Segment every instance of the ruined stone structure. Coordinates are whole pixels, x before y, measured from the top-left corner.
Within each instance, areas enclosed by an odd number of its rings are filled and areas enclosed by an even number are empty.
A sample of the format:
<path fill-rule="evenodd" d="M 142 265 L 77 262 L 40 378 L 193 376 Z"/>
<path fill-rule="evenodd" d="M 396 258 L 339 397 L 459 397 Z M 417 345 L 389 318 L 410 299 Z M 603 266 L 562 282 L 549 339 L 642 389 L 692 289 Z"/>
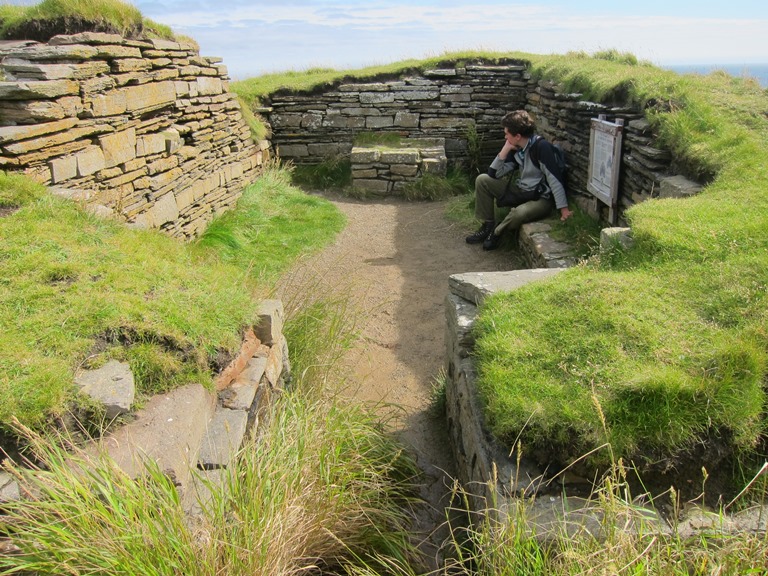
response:
<path fill-rule="evenodd" d="M 138 226 L 159 228 L 176 237 L 194 237 L 215 214 L 233 206 L 245 187 L 257 177 L 268 143 L 254 144 L 235 96 L 228 91 L 227 70 L 218 58 L 201 57 L 194 45 L 162 40 L 137 41 L 102 33 L 85 33 L 56 37 L 44 44 L 30 41 L 0 41 L 0 169 L 22 171 L 40 183 L 56 187 L 104 213 L 113 213 Z"/>
<path fill-rule="evenodd" d="M 553 83 L 531 79 L 525 61 L 510 61 L 502 65 L 481 64 L 445 67 L 407 73 L 400 77 L 355 83 L 346 81 L 326 89 L 304 93 L 274 94 L 267 116 L 273 128 L 273 141 L 281 157 L 296 163 L 318 163 L 329 157 L 349 155 L 356 136 L 362 132 L 394 132 L 406 138 L 443 138 L 449 167 L 459 165 L 484 171 L 504 142 L 499 120 L 507 111 L 524 108 L 536 117 L 538 132 L 551 141 L 559 142 L 568 153 L 568 184 L 570 193 L 587 212 L 598 218 L 603 208 L 587 191 L 591 120 L 604 113 L 609 120 L 622 119 L 625 125 L 620 187 L 619 211 L 651 197 L 661 195 L 678 196 L 697 191 L 698 187 L 676 174 L 671 155 L 659 145 L 642 111 L 625 105 L 609 106 L 582 100 L 581 94 L 562 94 Z"/>

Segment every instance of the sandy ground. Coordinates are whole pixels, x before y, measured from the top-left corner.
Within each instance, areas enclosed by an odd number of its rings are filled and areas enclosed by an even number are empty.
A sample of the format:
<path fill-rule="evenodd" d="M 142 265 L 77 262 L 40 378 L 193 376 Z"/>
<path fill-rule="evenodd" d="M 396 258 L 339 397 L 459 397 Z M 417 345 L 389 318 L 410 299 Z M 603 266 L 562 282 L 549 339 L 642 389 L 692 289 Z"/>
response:
<path fill-rule="evenodd" d="M 509 270 L 523 267 L 513 252 L 499 250 L 485 253 L 479 246 L 466 245 L 464 238 L 468 231 L 444 218 L 446 202 L 407 202 L 393 199 L 360 201 L 326 196 L 348 217 L 348 225 L 331 246 L 304 262 L 303 266 L 321 273 L 329 291 L 351 287 L 362 309 L 362 337 L 344 359 L 350 374 L 349 396 L 372 405 L 390 420 L 398 437 L 411 450 L 425 475 L 421 491 L 425 504 L 419 515 L 417 529 L 423 550 L 428 557 L 436 559 L 440 543 L 446 536 L 445 511 L 455 471 L 443 417 L 430 410 L 432 389 L 444 366 L 445 298 L 448 293 L 448 278 L 451 274 L 473 271 Z"/>

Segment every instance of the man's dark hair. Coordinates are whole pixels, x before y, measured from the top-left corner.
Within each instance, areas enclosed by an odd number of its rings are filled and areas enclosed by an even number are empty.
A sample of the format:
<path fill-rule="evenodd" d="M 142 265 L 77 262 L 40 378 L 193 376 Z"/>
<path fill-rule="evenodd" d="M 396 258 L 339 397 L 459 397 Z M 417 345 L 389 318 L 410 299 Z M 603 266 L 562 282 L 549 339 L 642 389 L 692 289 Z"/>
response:
<path fill-rule="evenodd" d="M 524 110 L 517 110 L 508 113 L 503 117 L 501 123 L 502 127 L 506 128 L 511 135 L 519 134 L 524 137 L 529 138 L 534 135 L 535 127 L 534 119 Z"/>

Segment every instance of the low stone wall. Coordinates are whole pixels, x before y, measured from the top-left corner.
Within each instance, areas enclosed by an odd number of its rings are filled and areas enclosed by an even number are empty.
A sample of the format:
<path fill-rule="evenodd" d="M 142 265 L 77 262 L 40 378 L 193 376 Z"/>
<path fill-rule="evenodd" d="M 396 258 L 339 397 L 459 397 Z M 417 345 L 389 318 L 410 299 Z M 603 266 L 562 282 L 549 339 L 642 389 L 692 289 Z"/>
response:
<path fill-rule="evenodd" d="M 660 144 L 642 110 L 620 105 L 609 106 L 582 100 L 582 95 L 577 93 L 562 93 L 555 83 L 543 81 L 531 85 L 527 96 L 526 109 L 533 114 L 537 122 L 537 131 L 549 140 L 560 143 L 567 152 L 569 191 L 583 209 L 596 218 L 607 219 L 608 208 L 595 199 L 587 190 L 589 163 L 591 120 L 603 114 L 609 121 L 624 120 L 618 201 L 621 226 L 627 224 L 622 216 L 625 209 L 633 205 L 654 197 L 681 197 L 697 193 L 702 187 L 678 174 L 671 153 Z"/>
<path fill-rule="evenodd" d="M 625 225 L 623 213 L 626 208 L 652 197 L 663 196 L 684 196 L 697 192 L 700 186 L 678 175 L 672 155 L 659 142 L 642 110 L 626 105 L 607 105 L 586 101 L 577 93 L 564 93 L 552 82 L 531 80 L 526 61 L 516 60 L 499 65 L 478 64 L 462 66 L 448 64 L 422 72 L 412 71 L 397 78 L 385 77 L 358 82 L 347 81 L 308 93 L 273 93 L 266 115 L 273 129 L 273 140 L 281 158 L 298 163 L 318 163 L 329 157 L 350 155 L 355 136 L 362 132 L 393 132 L 407 138 L 424 137 L 444 137 L 448 164 L 484 171 L 504 144 L 500 120 L 507 111 L 525 108 L 535 116 L 538 132 L 551 141 L 559 142 L 567 152 L 569 194 L 582 208 L 596 218 L 608 219 L 607 209 L 587 191 L 591 120 L 603 114 L 611 121 L 622 118 L 624 125 L 618 223 Z"/>
<path fill-rule="evenodd" d="M 235 96 L 228 91 L 227 70 L 218 58 L 201 57 L 194 45 L 161 40 L 137 41 L 102 33 L 85 33 L 53 37 L 47 44 L 28 41 L 0 41 L 0 169 L 22 171 L 42 184 L 62 187 L 65 193 L 140 226 L 159 228 L 174 236 L 194 237 L 214 215 L 234 205 L 245 186 L 255 179 L 270 145 L 264 141 L 258 146 L 252 141 Z"/>
<path fill-rule="evenodd" d="M 364 195 L 372 194 L 379 196 L 402 195 L 408 185 L 416 183 L 426 174 L 445 177 L 447 165 L 444 139 L 406 139 L 398 147 L 364 146 L 352 148 L 351 155 L 352 185 L 354 190 Z"/>
<path fill-rule="evenodd" d="M 472 510 L 483 511 L 497 490 L 506 495 L 534 491 L 542 473 L 531 464 L 517 462 L 499 446 L 487 429 L 481 402 L 475 389 L 476 371 L 472 355 L 474 347 L 473 328 L 479 307 L 487 296 L 495 292 L 513 290 L 529 283 L 545 279 L 563 271 L 563 269 L 533 269 L 512 271 L 457 274 L 449 277 L 450 292 L 445 301 L 446 325 L 445 341 L 446 347 L 445 365 L 446 375 L 446 413 L 448 432 L 457 466 L 459 480 L 469 493 Z"/>

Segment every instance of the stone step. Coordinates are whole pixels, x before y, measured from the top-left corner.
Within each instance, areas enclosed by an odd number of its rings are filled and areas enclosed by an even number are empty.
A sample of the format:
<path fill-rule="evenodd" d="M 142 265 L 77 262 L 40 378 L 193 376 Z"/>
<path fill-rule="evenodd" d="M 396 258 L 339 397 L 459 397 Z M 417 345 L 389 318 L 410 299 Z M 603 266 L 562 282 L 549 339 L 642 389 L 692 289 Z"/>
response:
<path fill-rule="evenodd" d="M 217 409 L 207 427 L 206 432 L 201 441 L 197 464 L 198 469 L 211 470 L 228 468 L 242 444 L 246 433 L 248 414 L 245 410 L 233 410 L 226 408 Z"/>
<path fill-rule="evenodd" d="M 511 291 L 526 285 L 531 282 L 544 279 L 563 271 L 563 268 L 538 268 L 534 269 L 527 269 L 507 271 L 477 272 L 460 273 L 449 276 L 449 288 L 452 293 L 475 305 L 481 305 L 485 298 L 495 293 Z"/>
<path fill-rule="evenodd" d="M 574 255 L 572 246 L 567 243 L 556 240 L 552 237 L 551 232 L 556 220 L 544 220 L 527 223 L 521 226 L 518 238 L 519 247 L 530 268 L 553 269 L 572 267 L 577 264 L 578 258 Z"/>
<path fill-rule="evenodd" d="M 154 397 L 136 414 L 136 418 L 105 438 L 90 450 L 94 451 L 103 448 L 119 467 L 132 477 L 138 477 L 143 471 L 147 460 L 154 460 L 162 471 L 172 477 L 182 491 L 189 481 L 191 469 L 196 466 L 201 445 L 215 411 L 215 397 L 199 384 L 191 384 Z"/>

